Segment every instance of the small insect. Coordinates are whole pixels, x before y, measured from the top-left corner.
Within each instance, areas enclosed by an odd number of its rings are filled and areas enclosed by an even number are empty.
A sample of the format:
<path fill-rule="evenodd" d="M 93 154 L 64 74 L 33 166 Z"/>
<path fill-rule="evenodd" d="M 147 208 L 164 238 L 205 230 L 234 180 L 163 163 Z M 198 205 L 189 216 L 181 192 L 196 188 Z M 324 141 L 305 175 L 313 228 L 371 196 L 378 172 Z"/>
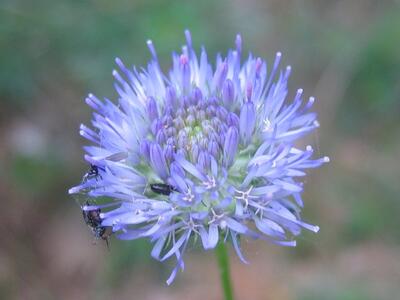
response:
<path fill-rule="evenodd" d="M 95 238 L 99 239 L 103 239 L 106 243 L 108 248 L 109 248 L 109 239 L 113 232 L 111 226 L 103 226 L 101 225 L 102 219 L 100 218 L 101 208 L 97 208 L 99 209 L 87 210 L 82 209 L 83 218 L 85 222 L 91 230 L 95 237 Z M 90 205 L 88 201 L 86 201 L 86 205 Z"/>
<path fill-rule="evenodd" d="M 102 179 L 102 177 L 99 171 L 105 172 L 105 167 L 102 167 L 98 165 L 92 164 L 91 162 L 89 171 L 83 176 L 83 180 L 81 181 L 85 182 L 91 178 L 95 178 L 97 182 L 98 178 Z M 108 160 L 114 162 L 118 162 L 127 158 L 128 157 L 128 153 L 124 152 L 119 152 L 114 154 L 113 154 L 106 157 L 103 159 Z"/>
<path fill-rule="evenodd" d="M 99 177 L 100 179 L 102 178 L 99 171 L 100 170 L 104 172 L 106 170 L 103 167 L 97 166 L 93 164 L 90 164 L 90 168 L 88 172 L 85 174 L 83 178 L 83 182 L 85 182 L 90 179 L 95 177 L 96 181 Z"/>
<path fill-rule="evenodd" d="M 178 190 L 174 187 L 170 185 L 161 183 L 156 183 L 154 184 L 150 184 L 150 187 L 153 192 L 159 194 L 165 195 L 167 196 L 171 194 L 173 192 Z"/>

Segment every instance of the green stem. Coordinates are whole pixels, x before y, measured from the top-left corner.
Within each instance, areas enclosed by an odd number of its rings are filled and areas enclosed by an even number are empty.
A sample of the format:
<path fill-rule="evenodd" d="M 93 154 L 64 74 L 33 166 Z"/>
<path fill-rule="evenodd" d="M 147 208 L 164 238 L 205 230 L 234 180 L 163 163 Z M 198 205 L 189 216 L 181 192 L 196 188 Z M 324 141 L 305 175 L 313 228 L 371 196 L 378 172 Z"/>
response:
<path fill-rule="evenodd" d="M 227 250 L 224 242 L 220 241 L 222 242 L 219 242 L 216 248 L 216 253 L 218 264 L 220 270 L 220 274 L 221 282 L 224 292 L 225 300 L 233 300 L 233 292 L 231 280 L 230 276 L 229 263 L 229 258 Z"/>

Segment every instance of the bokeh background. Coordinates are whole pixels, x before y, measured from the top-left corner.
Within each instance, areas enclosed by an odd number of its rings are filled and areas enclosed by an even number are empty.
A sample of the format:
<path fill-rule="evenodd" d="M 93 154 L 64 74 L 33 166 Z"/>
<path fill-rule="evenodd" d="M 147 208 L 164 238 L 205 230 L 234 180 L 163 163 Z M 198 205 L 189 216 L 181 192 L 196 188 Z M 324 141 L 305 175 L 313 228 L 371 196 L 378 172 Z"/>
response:
<path fill-rule="evenodd" d="M 247 241 L 242 245 L 251 265 L 243 265 L 231 252 L 232 272 L 237 299 L 353 300 L 399 299 L 400 289 L 400 1 L 346 0 L 337 1 L 227 0 L 179 1 L 118 0 L 65 1 L 55 0 L 1 0 L 0 5 L 0 194 L 2 204 L 0 212 L 0 299 L 222 299 L 214 253 L 191 249 L 186 256 L 186 269 L 169 288 L 165 283 L 172 265 L 158 263 L 150 258 L 150 246 L 146 241 L 123 242 L 112 239 L 110 252 L 103 243 L 92 245 L 92 236 L 82 219 L 79 207 L 67 193 L 69 187 L 79 182 L 89 166 L 84 163 L 82 147 L 86 142 L 78 135 L 79 123 L 89 123 L 91 112 L 83 100 L 88 92 L 115 99 L 111 74 L 116 56 L 121 57 L 127 64 L 144 65 L 150 56 L 145 43 L 149 37 L 155 42 L 164 70 L 170 66 L 170 51 L 179 50 L 184 41 L 183 29 L 190 29 L 197 49 L 204 43 L 212 56 L 231 47 L 237 32 L 243 35 L 244 49 L 272 61 L 277 50 L 284 53 L 283 65 L 292 64 L 293 70 L 290 85 L 291 97 L 299 87 L 304 87 L 306 96 L 317 96 L 315 110 L 319 113 L 321 128 L 308 139 L 322 155 L 329 155 L 332 163 L 311 172 L 306 185 L 304 218 L 322 227 L 318 235 L 307 233 L 299 239 L 298 248 L 285 249 L 257 241 Z"/>

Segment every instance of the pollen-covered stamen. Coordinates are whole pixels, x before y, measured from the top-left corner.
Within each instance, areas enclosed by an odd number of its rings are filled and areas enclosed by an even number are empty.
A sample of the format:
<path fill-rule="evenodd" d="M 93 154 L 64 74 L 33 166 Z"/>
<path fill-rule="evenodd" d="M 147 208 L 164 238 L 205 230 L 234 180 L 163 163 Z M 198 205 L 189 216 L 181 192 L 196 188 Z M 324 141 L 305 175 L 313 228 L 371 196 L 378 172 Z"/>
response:
<path fill-rule="evenodd" d="M 216 187 L 216 181 L 214 177 L 213 176 L 207 175 L 207 179 L 209 180 L 203 182 L 202 184 L 204 185 L 206 189 L 211 189 Z"/>
<path fill-rule="evenodd" d="M 187 192 L 186 192 L 182 198 L 184 201 L 192 203 L 190 202 L 193 202 L 195 196 L 194 195 L 192 192 L 190 187 L 189 187 Z"/>
<path fill-rule="evenodd" d="M 195 233 L 200 234 L 197 228 L 200 228 L 201 226 L 200 224 L 196 224 L 193 220 L 194 219 L 190 218 L 189 221 L 187 221 L 183 220 L 183 224 L 185 225 L 184 227 L 185 229 L 189 229 L 195 232 Z"/>
<path fill-rule="evenodd" d="M 253 188 L 251 185 L 247 191 L 243 191 L 235 189 L 237 190 L 234 191 L 240 195 L 235 196 L 235 198 L 239 200 L 243 200 L 245 204 L 244 208 L 247 209 L 247 208 L 249 204 L 249 200 L 252 198 L 258 198 L 258 196 L 250 195 L 251 192 Z"/>
<path fill-rule="evenodd" d="M 208 223 L 208 225 L 210 225 L 214 223 L 219 221 L 220 220 L 225 217 L 225 213 L 217 214 L 213 208 L 210 209 L 210 210 L 212 214 L 212 218 Z"/>

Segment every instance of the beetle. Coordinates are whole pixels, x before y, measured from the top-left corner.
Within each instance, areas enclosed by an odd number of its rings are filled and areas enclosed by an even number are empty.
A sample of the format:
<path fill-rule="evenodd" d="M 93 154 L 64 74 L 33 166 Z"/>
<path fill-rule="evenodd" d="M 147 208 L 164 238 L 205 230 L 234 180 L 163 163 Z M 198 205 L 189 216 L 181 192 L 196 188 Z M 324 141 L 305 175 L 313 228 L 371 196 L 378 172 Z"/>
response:
<path fill-rule="evenodd" d="M 97 166 L 93 164 L 90 164 L 90 168 L 88 172 L 84 175 L 83 180 L 83 182 L 85 182 L 90 179 L 93 178 L 97 179 L 96 180 L 96 182 L 98 178 L 102 178 L 99 171 L 100 170 L 104 172 L 105 170 L 103 167 Z"/>
<path fill-rule="evenodd" d="M 99 178 L 102 179 L 102 177 L 100 173 L 100 171 L 105 172 L 106 170 L 104 166 L 95 165 L 94 163 L 90 163 L 90 168 L 87 173 L 83 176 L 83 183 L 92 178 L 96 178 L 96 182 Z M 127 158 L 128 158 L 128 153 L 126 152 L 119 152 L 108 156 L 103 159 L 106 160 L 114 162 L 118 162 Z"/>
<path fill-rule="evenodd" d="M 102 220 L 100 216 L 101 211 L 100 207 L 96 209 L 89 210 L 85 209 L 82 209 L 82 212 L 83 218 L 87 226 L 90 228 L 96 239 L 101 239 L 105 241 L 107 245 L 107 248 L 109 248 L 109 239 L 113 232 L 112 227 L 113 226 L 102 226 L 101 224 Z M 88 201 L 86 201 L 86 206 L 90 205 Z"/>
<path fill-rule="evenodd" d="M 151 190 L 155 193 L 164 195 L 168 196 L 173 192 L 178 190 L 174 187 L 170 185 L 161 183 L 153 183 L 155 184 L 150 184 L 150 186 Z"/>

